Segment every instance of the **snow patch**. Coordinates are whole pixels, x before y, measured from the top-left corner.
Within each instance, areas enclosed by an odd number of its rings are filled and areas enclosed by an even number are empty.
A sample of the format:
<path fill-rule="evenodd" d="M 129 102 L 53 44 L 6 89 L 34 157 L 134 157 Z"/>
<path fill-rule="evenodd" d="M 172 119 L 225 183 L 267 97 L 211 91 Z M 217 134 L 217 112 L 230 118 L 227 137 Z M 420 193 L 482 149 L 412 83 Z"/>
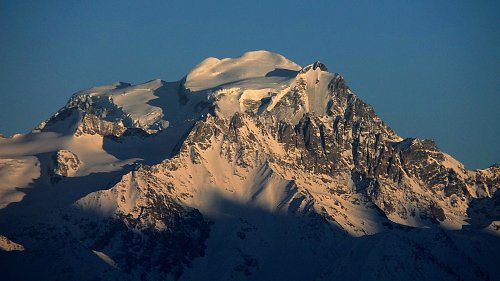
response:
<path fill-rule="evenodd" d="M 2 235 L 0 235 L 0 250 L 7 251 L 24 251 L 25 249 L 23 245 L 16 243 L 6 237 Z"/>
<path fill-rule="evenodd" d="M 115 268 L 119 268 L 118 267 L 114 261 L 114 260 L 104 253 L 96 250 L 92 250 L 93 253 L 95 254 L 102 260 L 109 265 Z"/>

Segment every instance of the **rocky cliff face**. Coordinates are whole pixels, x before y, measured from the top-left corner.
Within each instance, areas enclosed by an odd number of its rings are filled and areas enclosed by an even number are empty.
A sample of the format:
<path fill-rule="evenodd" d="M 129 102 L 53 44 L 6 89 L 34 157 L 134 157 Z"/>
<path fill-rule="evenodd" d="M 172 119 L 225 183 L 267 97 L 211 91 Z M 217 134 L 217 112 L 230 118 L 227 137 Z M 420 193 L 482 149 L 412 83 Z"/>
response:
<path fill-rule="evenodd" d="M 27 197 L 0 210 L 0 234 L 27 247 L 23 254 L 1 254 L 0 259 L 23 263 L 30 268 L 44 268 L 40 274 L 68 279 L 90 280 L 96 276 L 138 280 L 176 279 L 193 280 L 266 280 L 277 279 L 304 280 L 359 279 L 373 280 L 390 279 L 490 280 L 499 276 L 493 261 L 499 249 L 498 194 L 500 169 L 496 166 L 481 170 L 466 170 L 461 163 L 439 150 L 433 141 L 400 137 L 374 113 L 374 109 L 353 93 L 341 75 L 332 73 L 320 62 L 301 68 L 280 55 L 258 50 L 234 59 L 206 59 L 182 80 L 171 84 L 157 79 L 134 87 L 123 82 L 76 93 L 63 109 L 24 138 L 38 144 L 57 135 L 43 152 L 32 153 L 40 160 L 40 169 L 49 168 L 48 180 L 41 177 L 25 188 Z M 46 185 L 50 185 L 57 199 L 53 204 L 24 204 L 44 197 Z M 42 249 L 53 253 L 47 263 L 37 261 L 35 257 Z M 22 149 L 25 142 L 11 139 L 0 145 Z M 29 280 L 29 273 L 20 274 L 7 268 L 8 274 Z M 6 221 L 18 217 L 20 224 L 14 227 Z M 46 267 L 50 262 L 61 262 L 61 268 Z M 49 245 L 40 244 L 40 239 L 53 239 Z M 80 259 L 86 260 L 82 268 L 75 266 Z M 59 249 L 73 249 L 63 255 Z M 93 273 L 80 275 L 80 270 Z M 51 158 L 52 164 L 43 164 Z"/>

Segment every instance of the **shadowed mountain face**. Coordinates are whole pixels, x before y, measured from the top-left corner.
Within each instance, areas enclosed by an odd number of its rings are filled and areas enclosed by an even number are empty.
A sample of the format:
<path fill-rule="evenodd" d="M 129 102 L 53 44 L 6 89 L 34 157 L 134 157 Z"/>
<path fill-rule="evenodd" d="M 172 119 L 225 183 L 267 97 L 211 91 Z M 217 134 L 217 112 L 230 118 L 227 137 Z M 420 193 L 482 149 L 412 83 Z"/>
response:
<path fill-rule="evenodd" d="M 28 134 L 0 139 L 0 276 L 9 280 L 286 280 L 494 280 L 500 276 L 495 260 L 500 250 L 498 196 L 500 168 L 495 166 L 480 170 L 466 170 L 461 163 L 439 150 L 433 141 L 399 136 L 375 114 L 374 110 L 351 91 L 341 74 L 331 73 L 320 61 L 302 68 L 280 55 L 265 51 L 255 51 L 230 59 L 207 58 L 176 83 L 153 80 L 137 86 L 119 82 L 109 86 L 94 87 L 74 94 L 63 108 Z"/>

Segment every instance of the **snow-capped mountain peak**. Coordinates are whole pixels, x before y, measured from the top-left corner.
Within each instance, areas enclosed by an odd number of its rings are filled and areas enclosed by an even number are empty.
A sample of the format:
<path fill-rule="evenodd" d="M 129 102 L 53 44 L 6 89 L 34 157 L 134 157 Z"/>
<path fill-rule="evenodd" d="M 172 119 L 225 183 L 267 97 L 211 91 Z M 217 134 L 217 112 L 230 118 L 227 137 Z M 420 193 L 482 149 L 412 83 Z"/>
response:
<path fill-rule="evenodd" d="M 11 280 L 277 280 L 496 280 L 500 274 L 496 261 L 500 246 L 500 219 L 499 210 L 500 169 L 498 165 L 480 170 L 466 170 L 460 162 L 439 150 L 433 141 L 399 136 L 377 116 L 373 108 L 354 94 L 340 74 L 330 72 L 321 61 L 301 67 L 281 55 L 266 51 L 253 51 L 236 58 L 208 58 L 195 67 L 181 81 L 167 82 L 159 79 L 136 85 L 120 82 L 107 86 L 95 87 L 75 93 L 65 106 L 28 134 L 0 139 L 0 279 Z"/>

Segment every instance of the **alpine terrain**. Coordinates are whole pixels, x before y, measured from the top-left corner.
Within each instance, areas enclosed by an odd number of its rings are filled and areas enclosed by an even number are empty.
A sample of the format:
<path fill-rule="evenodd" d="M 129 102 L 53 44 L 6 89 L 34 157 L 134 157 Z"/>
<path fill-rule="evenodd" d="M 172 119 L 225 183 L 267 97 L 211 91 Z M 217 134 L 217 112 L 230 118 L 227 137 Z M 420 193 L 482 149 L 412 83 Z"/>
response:
<path fill-rule="evenodd" d="M 251 51 L 237 58 L 206 58 L 179 82 L 153 80 L 137 86 L 122 82 L 88 89 L 73 94 L 65 106 L 29 133 L 0 138 L 0 280 L 500 280 L 500 167 L 496 165 L 480 170 L 468 170 L 450 155 L 440 151 L 432 140 L 401 137 L 379 118 L 371 107 L 353 93 L 341 75 L 330 71 L 320 62 L 302 67 L 282 56 L 268 51 Z"/>

